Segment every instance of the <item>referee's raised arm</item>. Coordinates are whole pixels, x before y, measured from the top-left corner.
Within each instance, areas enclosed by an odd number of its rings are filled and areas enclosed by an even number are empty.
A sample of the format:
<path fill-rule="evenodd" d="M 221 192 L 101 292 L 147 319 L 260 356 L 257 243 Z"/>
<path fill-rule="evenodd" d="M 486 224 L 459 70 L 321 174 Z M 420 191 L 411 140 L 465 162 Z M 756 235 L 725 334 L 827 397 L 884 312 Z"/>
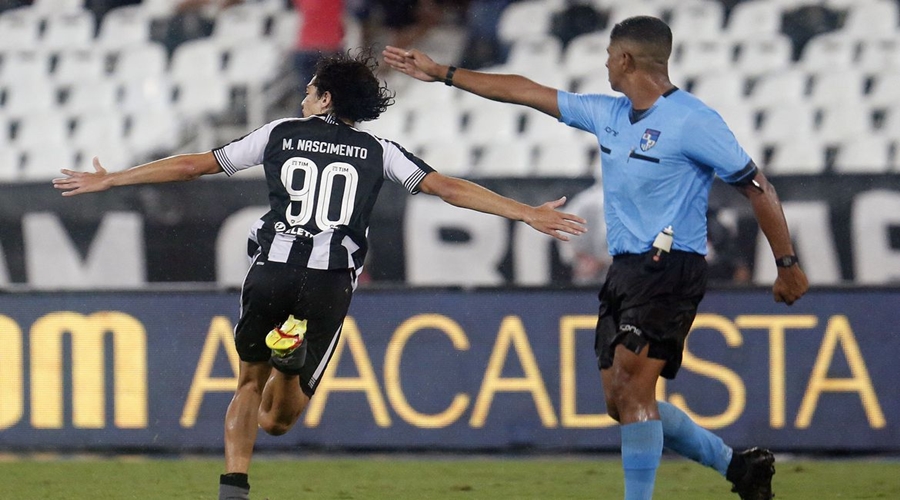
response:
<path fill-rule="evenodd" d="M 449 86 L 453 86 L 491 100 L 528 106 L 558 119 L 560 115 L 557 98 L 557 89 L 542 85 L 520 75 L 484 73 L 436 63 L 426 54 L 415 49 L 406 49 L 387 46 L 382 54 L 385 62 L 394 69 L 424 82 L 439 82 Z"/>

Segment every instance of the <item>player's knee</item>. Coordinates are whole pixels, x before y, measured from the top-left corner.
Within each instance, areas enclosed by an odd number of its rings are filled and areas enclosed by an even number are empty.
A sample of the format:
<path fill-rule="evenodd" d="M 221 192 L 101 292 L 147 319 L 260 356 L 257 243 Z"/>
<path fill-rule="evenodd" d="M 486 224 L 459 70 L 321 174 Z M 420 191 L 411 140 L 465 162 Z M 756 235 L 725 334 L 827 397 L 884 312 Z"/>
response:
<path fill-rule="evenodd" d="M 260 415 L 258 420 L 260 428 L 269 435 L 276 436 L 280 436 L 285 434 L 292 428 L 293 424 L 292 422 L 287 422 L 279 421 L 267 415 Z"/>

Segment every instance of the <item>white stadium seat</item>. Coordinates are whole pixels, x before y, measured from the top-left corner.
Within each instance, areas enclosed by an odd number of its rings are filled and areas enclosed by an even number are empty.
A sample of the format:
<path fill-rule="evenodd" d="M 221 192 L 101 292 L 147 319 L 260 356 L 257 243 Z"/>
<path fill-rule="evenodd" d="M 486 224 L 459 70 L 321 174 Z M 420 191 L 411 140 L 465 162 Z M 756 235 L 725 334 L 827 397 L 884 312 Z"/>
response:
<path fill-rule="evenodd" d="M 821 122 L 816 132 L 823 141 L 830 145 L 844 141 L 849 137 L 855 137 L 874 133 L 872 110 L 868 106 L 844 101 L 845 102 L 834 103 L 826 108 L 823 108 Z"/>
<path fill-rule="evenodd" d="M 179 82 L 176 87 L 174 107 L 184 118 L 200 117 L 222 113 L 228 109 L 230 96 L 228 83 L 222 79 L 213 79 L 206 81 L 197 81 L 191 80 Z"/>
<path fill-rule="evenodd" d="M 185 42 L 178 46 L 172 55 L 169 71 L 169 75 L 175 82 L 192 81 L 206 81 L 223 77 L 224 50 L 220 45 L 207 38 L 202 38 Z"/>
<path fill-rule="evenodd" d="M 548 34 L 550 30 L 552 15 L 564 5 L 560 0 L 524 0 L 510 4 L 502 11 L 497 28 L 500 39 L 506 42 L 512 42 L 526 36 Z"/>
<path fill-rule="evenodd" d="M 803 102 L 797 102 L 793 104 L 786 103 L 766 109 L 763 115 L 763 120 L 758 132 L 759 139 L 764 143 L 772 143 L 795 140 L 815 135 L 815 117 L 814 110 L 807 104 Z"/>
<path fill-rule="evenodd" d="M 828 106 L 839 102 L 861 103 L 865 98 L 867 75 L 849 68 L 848 70 L 821 73 L 814 75 L 809 98 L 811 103 L 818 106 Z"/>
<path fill-rule="evenodd" d="M 163 77 L 167 73 L 168 57 L 165 47 L 158 43 L 153 42 L 145 44 L 127 46 L 118 52 L 112 76 L 117 81 L 125 83 L 143 81 L 147 79 L 155 79 Z"/>
<path fill-rule="evenodd" d="M 40 148 L 51 148 L 68 144 L 69 126 L 68 117 L 53 111 L 31 114 L 19 118 L 13 145 L 21 149 Z"/>
<path fill-rule="evenodd" d="M 749 103 L 757 107 L 769 107 L 800 102 L 806 99 L 809 76 L 803 71 L 794 68 L 765 75 L 758 80 L 751 91 Z"/>
<path fill-rule="evenodd" d="M 529 143 L 519 140 L 493 142 L 484 146 L 474 172 L 476 177 L 527 177 L 533 175 L 533 161 L 532 157 L 533 149 Z"/>
<path fill-rule="evenodd" d="M 739 45 L 738 55 L 734 65 L 735 69 L 742 74 L 749 77 L 757 77 L 772 72 L 788 69 L 792 64 L 792 42 L 786 35 L 780 34 L 742 40 Z"/>
<path fill-rule="evenodd" d="M 513 41 L 505 66 L 505 72 L 521 73 L 541 79 L 544 74 L 548 76 L 560 71 L 562 56 L 562 45 L 558 38 L 550 35 L 534 35 L 525 37 L 521 37 Z"/>
<path fill-rule="evenodd" d="M 545 177 L 557 177 L 570 178 L 587 176 L 590 163 L 589 147 L 582 141 L 572 140 L 574 141 L 548 141 L 536 143 L 535 151 L 536 157 L 534 161 L 534 175 Z"/>
<path fill-rule="evenodd" d="M 607 70 L 605 66 L 608 57 L 607 48 L 609 44 L 609 36 L 605 33 L 587 33 L 572 39 L 567 46 L 563 56 L 563 66 L 567 75 L 576 79 L 601 73 L 606 74 Z"/>
<path fill-rule="evenodd" d="M 900 102 L 900 71 L 896 70 L 892 72 L 887 72 L 880 74 L 876 77 L 870 93 L 866 96 L 868 101 L 873 107 L 880 108 L 888 108 Z"/>
<path fill-rule="evenodd" d="M 824 171 L 826 163 L 826 152 L 825 145 L 814 135 L 805 136 L 798 134 L 791 136 L 786 136 L 780 141 L 774 143 L 774 150 L 769 162 L 764 169 L 766 174 L 782 175 L 799 174 L 819 174 Z"/>
<path fill-rule="evenodd" d="M 105 49 L 117 49 L 146 43 L 150 41 L 151 18 L 145 14 L 140 5 L 127 5 L 112 9 L 106 13 L 102 20 L 99 32 L 95 41 L 95 46 Z"/>
<path fill-rule="evenodd" d="M 96 50 L 88 49 L 74 49 L 60 52 L 57 57 L 57 61 L 52 76 L 53 80 L 56 84 L 66 86 L 86 82 L 100 83 L 106 76 L 106 55 Z"/>
<path fill-rule="evenodd" d="M 21 154 L 17 149 L 9 147 L 0 147 L 0 183 L 15 182 L 19 180 L 21 175 L 20 169 L 21 161 Z"/>
<path fill-rule="evenodd" d="M 681 2 L 674 5 L 671 11 L 670 28 L 682 41 L 711 40 L 717 41 L 723 37 L 724 13 L 724 7 L 719 1 L 691 1 L 689 2 Z"/>
<path fill-rule="evenodd" d="M 867 39 L 888 38 L 896 35 L 900 18 L 900 8 L 894 0 L 880 0 L 869 2 L 855 2 L 848 11 L 841 31 L 846 34 L 856 39 Z"/>
<path fill-rule="evenodd" d="M 856 67 L 860 70 L 872 74 L 879 74 L 886 71 L 896 71 L 900 70 L 900 32 L 889 38 L 872 40 L 864 40 L 860 43 L 858 60 L 856 62 Z"/>
<path fill-rule="evenodd" d="M 53 110 L 57 104 L 57 93 L 55 87 L 46 82 L 36 81 L 31 82 L 24 81 L 16 84 L 6 83 L 4 90 L 4 100 L 3 105 L 0 109 L 0 113 L 15 117 L 21 117 L 36 113 L 48 112 Z"/>
<path fill-rule="evenodd" d="M 887 172 L 891 162 L 892 139 L 878 134 L 862 134 L 864 135 L 847 137 L 840 143 L 834 163 L 834 170 L 838 173 L 882 173 Z"/>
<path fill-rule="evenodd" d="M 726 41 L 698 40 L 700 41 L 686 41 L 678 44 L 675 50 L 675 57 L 670 66 L 671 74 L 684 78 L 698 77 L 703 75 L 725 71 L 730 69 L 733 61 L 733 45 Z"/>
<path fill-rule="evenodd" d="M 81 150 L 99 150 L 104 143 L 121 143 L 125 137 L 126 124 L 124 115 L 115 110 L 100 111 L 78 117 L 70 141 L 72 145 Z"/>
<path fill-rule="evenodd" d="M 6 53 L 3 58 L 2 71 L 0 74 L 0 86 L 5 85 L 29 85 L 32 83 L 46 83 L 50 74 L 50 58 L 45 52 L 34 50 L 17 50 Z"/>
<path fill-rule="evenodd" d="M 274 80 L 279 74 L 283 60 L 283 55 L 279 48 L 272 42 L 268 40 L 249 41 L 249 40 L 231 48 L 228 53 L 228 62 L 223 75 L 231 85 L 264 85 Z"/>
<path fill-rule="evenodd" d="M 93 112 L 99 112 L 116 109 L 119 103 L 119 85 L 112 81 L 107 79 L 102 81 L 88 82 L 79 82 L 74 84 L 68 89 L 67 96 L 62 109 L 68 116 L 77 116 Z"/>
<path fill-rule="evenodd" d="M 856 53 L 857 42 L 855 38 L 848 37 L 838 32 L 835 32 L 817 36 L 809 40 L 803 49 L 798 65 L 809 72 L 831 71 L 853 67 Z"/>
<path fill-rule="evenodd" d="M 20 8 L 9 10 L 4 12 L 0 12 L 0 47 L 0 52 L 4 51 L 23 50 L 34 50 L 37 45 L 39 40 L 41 19 L 29 8 Z"/>
<path fill-rule="evenodd" d="M 515 139 L 519 132 L 519 125 L 521 121 L 521 109 L 507 104 L 497 103 L 490 101 L 484 101 L 481 106 L 469 109 L 464 135 L 470 143 L 480 145 L 495 141 L 505 141 Z"/>
<path fill-rule="evenodd" d="M 45 181 L 61 176 L 60 169 L 74 169 L 76 164 L 76 152 L 70 146 L 64 144 L 51 147 L 39 146 L 23 149 L 24 161 L 22 168 L 22 179 L 29 181 Z"/>
<path fill-rule="evenodd" d="M 264 37 L 265 33 L 268 14 L 264 6 L 255 2 L 248 2 L 233 5 L 218 12 L 215 16 L 212 37 L 224 46 L 236 46 L 248 41 L 260 40 Z"/>
<path fill-rule="evenodd" d="M 43 35 L 40 42 L 40 47 L 45 50 L 54 51 L 78 49 L 84 49 L 90 47 L 93 41 L 96 21 L 92 12 L 88 11 L 81 11 L 76 13 L 60 14 L 54 14 L 47 19 Z"/>
<path fill-rule="evenodd" d="M 446 175 L 462 177 L 466 177 L 470 175 L 473 169 L 473 156 L 472 147 L 467 141 L 459 139 L 452 140 L 437 140 L 423 143 L 420 158 L 441 173 Z"/>
<path fill-rule="evenodd" d="M 777 3 L 766 0 L 751 0 L 737 3 L 732 9 L 725 30 L 726 36 L 732 40 L 742 42 L 762 38 L 768 38 L 778 35 L 781 29 L 783 10 Z"/>
<path fill-rule="evenodd" d="M 84 0 L 33 0 L 31 8 L 37 13 L 41 15 L 46 15 L 69 14 L 82 12 L 86 6 Z"/>

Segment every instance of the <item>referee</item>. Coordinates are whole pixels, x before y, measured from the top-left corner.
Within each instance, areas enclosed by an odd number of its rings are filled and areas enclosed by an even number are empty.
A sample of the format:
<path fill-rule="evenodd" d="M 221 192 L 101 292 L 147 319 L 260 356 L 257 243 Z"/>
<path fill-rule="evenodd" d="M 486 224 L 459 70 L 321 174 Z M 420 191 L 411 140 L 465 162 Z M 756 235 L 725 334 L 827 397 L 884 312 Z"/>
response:
<path fill-rule="evenodd" d="M 774 456 L 767 450 L 756 448 L 737 453 L 715 435 L 695 424 L 684 412 L 665 402 L 654 400 L 658 377 L 674 378 L 681 364 L 683 346 L 706 287 L 707 206 L 710 188 L 716 174 L 747 197 L 777 261 L 778 275 L 773 288 L 774 300 L 790 305 L 808 290 L 808 280 L 798 264 L 778 196 L 717 113 L 669 81 L 668 62 L 672 47 L 672 31 L 661 19 L 639 15 L 620 22 L 611 31 L 607 65 L 611 87 L 625 97 L 574 94 L 549 88 L 517 75 L 487 74 L 440 65 L 419 51 L 388 47 L 383 53 L 385 61 L 396 70 L 423 81 L 445 83 L 493 100 L 529 106 L 596 136 L 601 150 L 608 246 L 614 260 L 601 291 L 595 346 L 609 415 L 620 423 L 626 500 L 650 499 L 663 446 L 715 469 L 727 478 L 743 500 L 772 499 L 771 479 L 774 472 Z"/>
<path fill-rule="evenodd" d="M 354 128 L 356 122 L 376 119 L 393 101 L 393 96 L 373 74 L 378 62 L 368 53 L 353 57 L 342 54 L 320 60 L 302 103 L 303 118 L 278 119 L 224 146 L 205 153 L 172 156 L 119 172 L 107 173 L 95 157 L 93 173 L 62 170 L 66 177 L 52 181 L 67 196 L 106 190 L 116 186 L 190 180 L 224 171 L 228 176 L 261 163 L 268 184 L 270 209 L 251 229 L 248 250 L 252 260 L 241 294 L 241 317 L 235 329 L 235 345 L 241 360 L 237 388 L 225 418 L 225 474 L 220 477 L 219 499 L 249 499 L 248 472 L 258 427 L 275 436 L 286 433 L 295 423 L 310 400 L 339 340 L 341 329 L 367 250 L 366 236 L 370 215 L 385 179 L 403 185 L 412 195 L 421 192 L 436 196 L 453 205 L 526 222 L 535 229 L 562 240 L 569 240 L 564 233 L 583 234 L 582 218 L 555 210 L 565 202 L 564 198 L 532 208 L 467 181 L 442 175 L 395 143 Z M 272 329 L 295 319 L 307 322 L 301 346 L 286 357 L 274 356 L 265 339 Z"/>

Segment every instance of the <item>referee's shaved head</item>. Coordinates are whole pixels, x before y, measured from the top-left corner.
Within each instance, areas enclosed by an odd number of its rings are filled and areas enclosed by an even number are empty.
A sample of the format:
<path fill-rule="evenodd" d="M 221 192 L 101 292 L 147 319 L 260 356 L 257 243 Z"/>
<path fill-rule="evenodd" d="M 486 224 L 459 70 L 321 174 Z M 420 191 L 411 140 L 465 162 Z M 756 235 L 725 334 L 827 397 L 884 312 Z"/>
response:
<path fill-rule="evenodd" d="M 635 57 L 638 64 L 643 62 L 666 65 L 671 54 L 673 37 L 671 30 L 667 24 L 660 19 L 649 16 L 634 16 L 626 19 L 615 25 L 611 32 L 610 39 L 610 44 L 625 43 L 636 52 Z"/>

